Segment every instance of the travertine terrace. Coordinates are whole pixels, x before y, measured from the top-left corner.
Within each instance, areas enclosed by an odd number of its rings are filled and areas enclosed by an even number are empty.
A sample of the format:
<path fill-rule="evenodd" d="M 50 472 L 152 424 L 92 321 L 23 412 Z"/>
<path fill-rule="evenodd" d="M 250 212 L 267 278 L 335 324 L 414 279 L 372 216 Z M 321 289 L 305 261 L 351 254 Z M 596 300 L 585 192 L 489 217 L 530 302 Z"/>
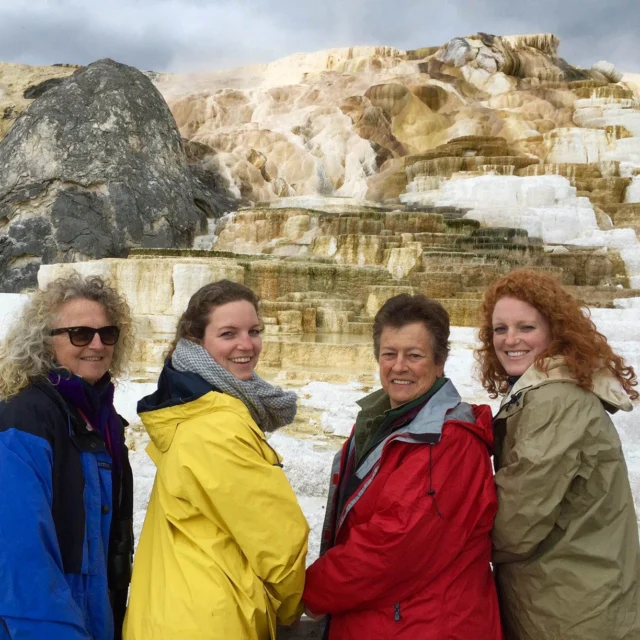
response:
<path fill-rule="evenodd" d="M 71 269 L 108 276 L 134 304 L 140 338 L 136 355 L 136 370 L 140 376 L 157 370 L 179 314 L 185 309 L 189 296 L 205 283 L 226 277 L 249 285 L 262 298 L 262 313 L 265 326 L 265 346 L 261 362 L 262 372 L 276 374 L 283 380 L 304 382 L 310 379 L 372 382 L 375 367 L 370 340 L 373 316 L 384 301 L 394 294 L 421 292 L 440 300 L 449 309 L 453 325 L 472 326 L 476 323 L 478 301 L 482 291 L 494 277 L 520 265 L 555 273 L 592 305 L 610 306 L 614 297 L 633 295 L 619 252 L 558 246 L 551 250 L 538 238 L 530 238 L 524 229 L 484 226 L 454 210 L 402 211 L 355 207 L 353 211 L 337 213 L 300 208 L 256 208 L 240 211 L 219 225 L 215 251 L 136 251 L 130 258 L 45 266 L 40 271 L 40 283 Z"/>
<path fill-rule="evenodd" d="M 262 298 L 266 343 L 262 369 L 288 380 L 370 378 L 374 368 L 370 343 L 371 320 L 381 303 L 397 292 L 423 292 L 444 302 L 456 325 L 474 326 L 480 292 L 496 276 L 520 265 L 554 272 L 590 306 L 611 306 L 615 298 L 635 296 L 640 285 L 640 247 L 635 233 L 640 226 L 640 91 L 638 78 L 601 61 L 588 70 L 573 66 L 558 56 L 559 40 L 550 34 L 504 37 L 481 34 L 406 52 L 388 47 L 359 47 L 293 56 L 270 64 L 227 71 L 186 75 L 150 74 L 170 107 L 184 139 L 200 145 L 201 164 L 223 174 L 244 207 L 219 221 L 210 220 L 210 234 L 197 237 L 192 251 L 133 251 L 128 259 L 42 267 L 41 282 L 68 268 L 107 274 L 130 296 L 139 319 L 138 372 L 156 370 L 177 317 L 193 290 L 217 277 L 230 277 L 253 287 Z"/>

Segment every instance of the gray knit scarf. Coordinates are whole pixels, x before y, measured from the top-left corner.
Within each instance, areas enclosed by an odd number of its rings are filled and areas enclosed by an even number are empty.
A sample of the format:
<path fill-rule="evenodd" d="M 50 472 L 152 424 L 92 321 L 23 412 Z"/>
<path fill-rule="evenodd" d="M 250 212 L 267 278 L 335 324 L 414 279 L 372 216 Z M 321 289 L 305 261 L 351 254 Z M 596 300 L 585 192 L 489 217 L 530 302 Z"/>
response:
<path fill-rule="evenodd" d="M 172 356 L 172 366 L 179 371 L 186 371 L 197 374 L 219 390 L 240 400 L 246 405 L 258 426 L 265 432 L 270 432 L 293 422 L 297 409 L 297 395 L 293 392 L 285 392 L 281 388 L 272 386 L 254 373 L 249 381 L 241 381 L 216 362 L 212 356 L 200 345 L 186 339 L 180 339 Z"/>

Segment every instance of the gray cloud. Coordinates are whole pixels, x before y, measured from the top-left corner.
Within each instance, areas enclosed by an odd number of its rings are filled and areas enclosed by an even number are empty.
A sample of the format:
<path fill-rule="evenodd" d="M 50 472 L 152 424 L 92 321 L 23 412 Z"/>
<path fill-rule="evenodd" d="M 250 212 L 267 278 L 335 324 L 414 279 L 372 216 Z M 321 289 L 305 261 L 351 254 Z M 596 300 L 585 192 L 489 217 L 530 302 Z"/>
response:
<path fill-rule="evenodd" d="M 182 71 L 222 68 L 272 60 L 292 53 L 355 45 L 385 45 L 408 48 L 441 44 L 453 37 L 482 31 L 500 35 L 520 33 L 553 32 L 562 39 L 560 54 L 572 63 L 587 67 L 603 58 L 626 70 L 640 72 L 640 49 L 637 45 L 640 3 L 620 0 L 506 0 L 324 0 L 320 3 L 295 0 L 136 0 L 107 0 L 99 4 L 82 0 L 36 0 L 20 3 L 0 0 L 0 60 L 37 64 L 72 62 L 84 64 L 103 57 L 110 57 L 143 69 Z"/>

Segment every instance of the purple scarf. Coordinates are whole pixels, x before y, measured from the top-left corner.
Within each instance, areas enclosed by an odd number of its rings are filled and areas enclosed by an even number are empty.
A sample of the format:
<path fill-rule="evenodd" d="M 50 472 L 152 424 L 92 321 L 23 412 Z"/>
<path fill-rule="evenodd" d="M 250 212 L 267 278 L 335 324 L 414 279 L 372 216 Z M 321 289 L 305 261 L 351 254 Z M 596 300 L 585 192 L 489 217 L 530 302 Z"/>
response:
<path fill-rule="evenodd" d="M 119 475 L 121 468 L 122 430 L 120 419 L 113 406 L 114 388 L 108 373 L 93 385 L 90 384 L 78 376 L 74 375 L 69 376 L 68 370 L 52 370 L 49 374 L 49 379 L 65 400 L 78 410 L 82 414 L 94 429 L 98 430 L 103 439 L 112 458 L 114 472 Z"/>

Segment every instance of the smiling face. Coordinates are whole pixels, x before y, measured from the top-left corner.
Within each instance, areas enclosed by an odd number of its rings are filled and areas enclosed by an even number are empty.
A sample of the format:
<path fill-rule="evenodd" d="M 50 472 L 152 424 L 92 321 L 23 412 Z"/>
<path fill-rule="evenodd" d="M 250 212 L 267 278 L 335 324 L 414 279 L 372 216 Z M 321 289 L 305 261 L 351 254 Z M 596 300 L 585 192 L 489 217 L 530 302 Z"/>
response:
<path fill-rule="evenodd" d="M 250 379 L 257 364 L 262 348 L 262 340 L 260 334 L 260 322 L 254 306 L 245 299 L 221 305 L 213 308 L 209 316 L 209 322 L 206 327 L 202 345 L 218 364 L 223 367 L 238 379 L 246 381 Z"/>
<path fill-rule="evenodd" d="M 537 357 L 547 349 L 552 340 L 549 324 L 545 318 L 537 309 L 525 302 L 515 298 L 503 297 L 495 305 L 492 318 L 493 334 L 493 345 L 497 357 L 508 375 L 513 376 L 520 376 L 531 366 Z"/>
<path fill-rule="evenodd" d="M 67 333 L 51 337 L 56 360 L 59 364 L 85 380 L 90 384 L 94 384 L 104 376 L 110 368 L 114 353 L 115 345 L 104 345 L 101 341 L 99 334 L 95 334 L 90 344 L 81 347 L 73 346 Z M 105 308 L 102 304 L 92 300 L 84 299 L 72 299 L 62 304 L 55 315 L 52 329 L 83 326 L 97 328 L 108 326 L 113 324 L 109 319 Z"/>
<path fill-rule="evenodd" d="M 379 373 L 382 386 L 389 397 L 393 408 L 417 398 L 427 392 L 438 378 L 442 376 L 444 371 L 444 363 L 436 364 L 433 356 L 432 337 L 429 331 L 421 321 L 398 328 L 388 326 L 383 329 L 380 336 L 379 365 Z"/>

